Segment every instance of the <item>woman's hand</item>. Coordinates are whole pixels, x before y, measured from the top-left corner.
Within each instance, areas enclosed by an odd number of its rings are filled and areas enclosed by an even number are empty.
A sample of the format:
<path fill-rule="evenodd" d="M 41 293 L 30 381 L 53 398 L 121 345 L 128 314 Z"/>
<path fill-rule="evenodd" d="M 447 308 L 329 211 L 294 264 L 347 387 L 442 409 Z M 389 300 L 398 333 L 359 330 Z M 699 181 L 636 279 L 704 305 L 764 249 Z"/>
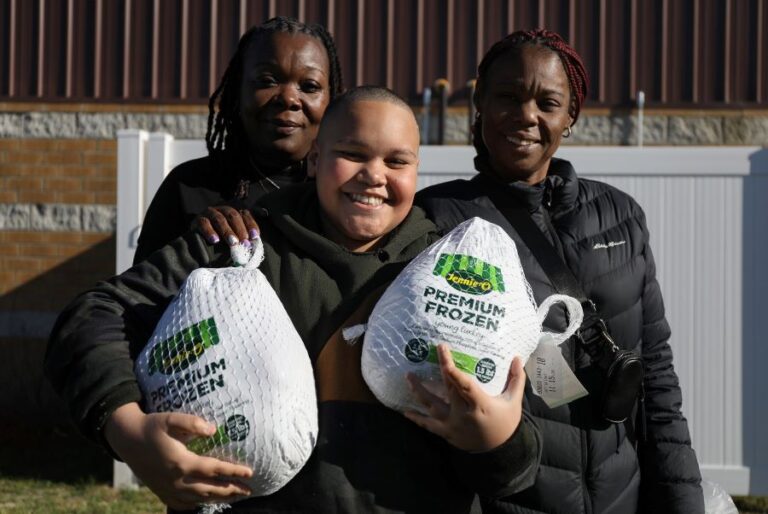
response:
<path fill-rule="evenodd" d="M 420 426 L 442 437 L 454 446 L 462 450 L 478 452 L 491 450 L 506 442 L 516 430 L 520 423 L 522 415 L 522 401 L 525 384 L 525 375 L 521 360 L 516 356 L 511 365 L 505 390 L 498 396 L 490 396 L 470 377 L 456 368 L 447 345 L 440 344 L 437 351 L 441 371 L 448 395 L 448 401 L 428 391 L 415 375 L 409 374 L 407 378 L 412 391 L 430 414 L 426 415 L 411 411 L 405 413 L 406 416 Z"/>
<path fill-rule="evenodd" d="M 209 243 L 215 244 L 223 240 L 231 247 L 241 243 L 249 242 L 259 236 L 259 227 L 249 210 L 238 210 L 229 206 L 211 206 L 195 219 L 194 227 Z"/>
<path fill-rule="evenodd" d="M 188 450 L 185 443 L 195 437 L 206 437 L 215 433 L 215 427 L 196 416 L 179 413 L 165 413 L 145 414 L 136 402 L 121 406 L 110 417 L 105 426 L 105 438 L 112 448 L 129 466 L 141 481 L 146 485 L 169 507 L 180 510 L 193 509 L 202 503 L 221 502 L 230 502 L 241 496 L 251 495 L 248 488 L 236 480 L 249 478 L 253 475 L 250 468 L 225 462 L 214 458 L 200 456 Z"/>

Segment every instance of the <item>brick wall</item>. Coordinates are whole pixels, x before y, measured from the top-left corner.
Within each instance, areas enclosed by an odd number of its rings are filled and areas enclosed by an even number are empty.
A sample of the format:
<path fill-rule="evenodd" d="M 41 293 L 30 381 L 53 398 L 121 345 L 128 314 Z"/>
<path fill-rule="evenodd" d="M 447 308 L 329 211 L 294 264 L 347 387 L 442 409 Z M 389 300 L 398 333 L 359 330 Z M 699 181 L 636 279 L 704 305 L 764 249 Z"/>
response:
<path fill-rule="evenodd" d="M 21 424 L 33 423 L 58 424 L 66 420 L 63 407 L 49 385 L 43 378 L 41 365 L 48 333 L 57 314 L 76 294 L 114 273 L 114 208 L 116 201 L 116 141 L 104 139 L 11 139 L 0 139 L 0 345 L 4 355 L 0 362 L 0 387 L 6 394 L 0 396 L 0 417 Z"/>

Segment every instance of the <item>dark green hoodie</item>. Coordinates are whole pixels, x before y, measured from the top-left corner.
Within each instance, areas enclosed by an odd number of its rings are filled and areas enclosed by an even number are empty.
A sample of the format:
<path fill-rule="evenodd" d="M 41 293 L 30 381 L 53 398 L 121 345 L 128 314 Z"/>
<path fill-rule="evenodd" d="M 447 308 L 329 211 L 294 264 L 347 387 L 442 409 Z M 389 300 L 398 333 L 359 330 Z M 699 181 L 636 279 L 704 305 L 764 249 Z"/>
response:
<path fill-rule="evenodd" d="M 412 258 L 437 238 L 434 225 L 417 208 L 371 252 L 354 253 L 320 235 L 319 206 L 313 183 L 280 190 L 264 199 L 255 211 L 262 231 L 266 257 L 260 268 L 277 293 L 309 351 L 315 373 L 319 405 L 319 434 L 317 446 L 309 462 L 293 480 L 274 495 L 234 503 L 235 512 L 468 512 L 475 492 L 501 496 L 521 489 L 533 482 L 539 458 L 538 432 L 527 418 L 514 436 L 497 450 L 481 453 L 462 452 L 377 402 L 365 384 L 360 373 L 361 343 L 350 345 L 341 339 L 341 328 L 365 321 L 382 290 Z M 51 337 L 46 358 L 46 374 L 69 403 L 74 417 L 86 433 L 98 438 L 106 418 L 120 405 L 141 399 L 132 364 L 184 279 L 196 268 L 228 265 L 228 249 L 210 246 L 192 232 L 153 254 L 149 259 L 78 297 L 61 315 Z"/>

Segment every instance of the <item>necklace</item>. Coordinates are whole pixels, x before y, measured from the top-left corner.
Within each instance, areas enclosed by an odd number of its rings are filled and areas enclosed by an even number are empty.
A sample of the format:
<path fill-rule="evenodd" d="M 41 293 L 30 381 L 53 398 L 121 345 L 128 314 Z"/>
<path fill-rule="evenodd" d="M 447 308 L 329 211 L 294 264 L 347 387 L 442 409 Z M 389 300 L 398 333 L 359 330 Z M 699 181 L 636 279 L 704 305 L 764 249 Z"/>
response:
<path fill-rule="evenodd" d="M 278 191 L 281 187 L 273 180 L 269 176 L 265 175 L 255 163 L 249 155 L 249 162 L 255 171 L 257 172 L 260 177 L 271 185 Z"/>

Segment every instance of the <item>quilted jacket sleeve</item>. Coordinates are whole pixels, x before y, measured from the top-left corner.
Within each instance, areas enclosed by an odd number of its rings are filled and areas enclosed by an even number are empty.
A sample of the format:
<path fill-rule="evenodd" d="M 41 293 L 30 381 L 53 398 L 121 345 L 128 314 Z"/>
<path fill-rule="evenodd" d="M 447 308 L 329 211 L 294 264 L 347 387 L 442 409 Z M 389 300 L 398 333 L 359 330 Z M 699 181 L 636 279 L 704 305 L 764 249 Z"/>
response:
<path fill-rule="evenodd" d="M 140 400 L 140 393 L 133 369 L 134 359 L 143 347 L 166 308 L 186 277 L 195 269 L 208 265 L 215 258 L 212 249 L 196 234 L 190 233 L 151 255 L 149 259 L 79 295 L 59 316 L 49 339 L 44 362 L 45 374 L 68 406 L 73 420 L 87 437 L 101 442 L 101 430 L 108 416 L 119 406 Z"/>
<path fill-rule="evenodd" d="M 669 344 L 670 328 L 665 317 L 662 295 L 656 277 L 654 260 L 648 242 L 648 231 L 643 220 L 646 268 L 646 277 L 642 300 L 643 316 L 642 353 L 645 369 L 645 417 L 647 434 L 645 442 L 640 441 L 639 450 L 641 462 L 641 507 L 643 512 L 692 513 L 704 513 L 704 506 L 700 471 L 695 453 L 692 448 L 687 422 L 681 411 L 682 397 L 678 379 L 673 366 L 672 350 Z"/>

